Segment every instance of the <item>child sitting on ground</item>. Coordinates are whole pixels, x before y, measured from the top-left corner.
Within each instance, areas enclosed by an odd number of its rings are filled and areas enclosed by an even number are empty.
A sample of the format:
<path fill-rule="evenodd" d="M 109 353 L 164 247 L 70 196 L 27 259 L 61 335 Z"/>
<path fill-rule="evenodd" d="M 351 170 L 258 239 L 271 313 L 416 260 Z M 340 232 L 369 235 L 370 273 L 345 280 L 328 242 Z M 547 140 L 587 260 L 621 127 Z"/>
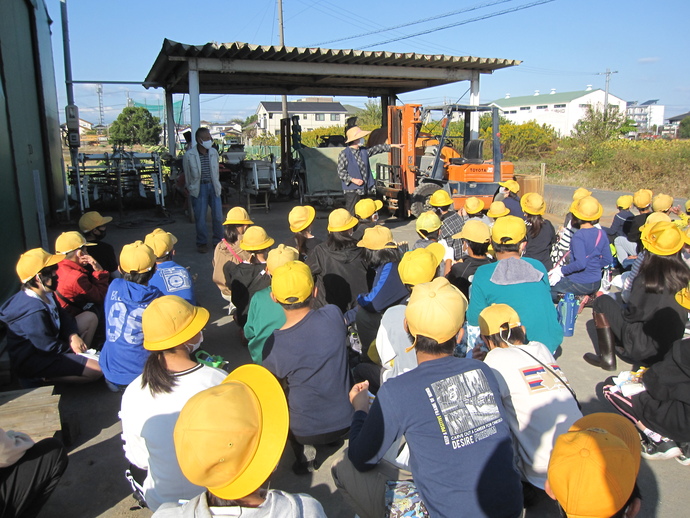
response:
<path fill-rule="evenodd" d="M 463 259 L 452 266 L 447 276 L 448 280 L 462 292 L 468 300 L 472 280 L 477 269 L 481 266 L 496 261 L 487 255 L 487 253 L 490 243 L 490 230 L 488 226 L 478 219 L 473 219 L 465 223 L 461 232 L 452 237 L 461 242 L 462 246 Z"/>
<path fill-rule="evenodd" d="M 439 276 L 445 276 L 449 272 L 456 253 L 453 248 L 449 246 L 446 240 L 439 237 L 442 224 L 440 219 L 437 214 L 432 211 L 428 211 L 421 214 L 417 219 L 415 224 L 417 233 L 420 235 L 420 239 L 416 241 L 412 247 L 412 250 L 419 248 L 424 248 L 434 242 L 437 242 L 444 246 L 445 252 L 443 260 L 439 266 Z"/>
<path fill-rule="evenodd" d="M 196 305 L 193 282 L 189 271 L 184 267 L 173 261 L 175 253 L 174 247 L 178 239 L 170 233 L 158 228 L 146 236 L 144 243 L 152 249 L 156 257 L 156 271 L 149 282 L 149 286 L 155 286 L 165 295 L 176 295 L 186 300 L 192 305 Z"/>

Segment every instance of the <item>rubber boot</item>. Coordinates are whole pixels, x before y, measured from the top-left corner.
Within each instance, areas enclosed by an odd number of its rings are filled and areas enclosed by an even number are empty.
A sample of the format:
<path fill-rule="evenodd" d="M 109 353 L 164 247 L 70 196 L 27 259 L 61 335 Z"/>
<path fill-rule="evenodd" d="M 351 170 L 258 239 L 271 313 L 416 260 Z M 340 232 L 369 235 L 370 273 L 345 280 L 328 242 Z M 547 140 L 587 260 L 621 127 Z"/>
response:
<path fill-rule="evenodd" d="M 587 353 L 583 356 L 584 360 L 591 365 L 599 367 L 607 371 L 615 371 L 617 366 L 616 357 L 614 351 L 615 341 L 615 337 L 611 329 L 606 315 L 602 313 L 593 312 L 593 316 L 595 324 L 599 350 L 599 354 Z"/>

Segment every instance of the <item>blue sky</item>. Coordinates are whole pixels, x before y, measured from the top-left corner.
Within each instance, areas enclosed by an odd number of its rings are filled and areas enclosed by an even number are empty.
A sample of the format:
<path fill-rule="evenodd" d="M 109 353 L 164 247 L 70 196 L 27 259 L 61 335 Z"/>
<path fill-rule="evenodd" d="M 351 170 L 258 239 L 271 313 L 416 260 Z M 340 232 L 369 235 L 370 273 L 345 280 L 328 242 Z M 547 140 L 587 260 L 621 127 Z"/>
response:
<path fill-rule="evenodd" d="M 677 31 L 690 18 L 690 1 L 664 0 L 652 3 L 639 0 L 437 0 L 431 3 L 408 0 L 345 3 L 332 0 L 283 0 L 286 45 L 313 46 L 515 59 L 523 61 L 520 66 L 481 76 L 480 101 L 485 102 L 506 96 L 532 95 L 536 89 L 547 94 L 554 87 L 558 92 L 584 90 L 588 84 L 604 89 L 606 68 L 619 72 L 611 77 L 610 93 L 629 101 L 656 99 L 666 107 L 665 117 L 690 111 L 690 69 L 687 56 L 688 43 Z M 73 78 L 77 80 L 102 80 L 143 81 L 160 50 L 164 38 L 188 44 L 237 41 L 265 45 L 279 43 L 276 0 L 217 0 L 210 2 L 171 0 L 68 0 Z M 253 114 L 260 100 L 278 100 L 276 96 L 203 96 L 201 107 L 202 120 L 223 121 Z M 162 103 L 163 90 L 146 90 L 140 86 L 104 85 L 105 123 L 113 120 L 126 104 L 127 95 L 139 102 Z M 468 81 L 403 95 L 402 102 L 420 102 L 427 105 L 468 100 Z M 66 104 L 59 0 L 45 0 L 53 25 L 53 49 L 60 107 Z M 75 85 L 75 96 L 82 118 L 97 123 L 99 119 L 96 85 Z M 435 29 L 537 2 L 546 3 L 442 30 Z M 340 102 L 363 107 L 367 98 L 339 97 Z M 439 18 L 389 31 L 385 29 L 433 17 Z M 427 34 L 381 44 L 387 40 L 422 32 Z M 364 33 L 369 35 L 330 43 L 325 42 Z M 347 4 L 357 8 L 350 12 L 342 8 Z M 462 13 L 450 14 L 463 9 L 473 9 Z"/>

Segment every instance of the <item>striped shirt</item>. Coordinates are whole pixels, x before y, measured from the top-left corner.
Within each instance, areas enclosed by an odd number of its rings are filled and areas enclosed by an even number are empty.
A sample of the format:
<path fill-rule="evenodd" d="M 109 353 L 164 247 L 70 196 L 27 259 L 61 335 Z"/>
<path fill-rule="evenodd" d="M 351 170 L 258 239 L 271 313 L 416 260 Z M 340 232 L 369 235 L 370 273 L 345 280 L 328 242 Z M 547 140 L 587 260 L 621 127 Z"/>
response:
<path fill-rule="evenodd" d="M 211 174 L 209 153 L 208 152 L 204 154 L 200 153 L 199 154 L 201 169 L 201 183 L 211 183 Z"/>

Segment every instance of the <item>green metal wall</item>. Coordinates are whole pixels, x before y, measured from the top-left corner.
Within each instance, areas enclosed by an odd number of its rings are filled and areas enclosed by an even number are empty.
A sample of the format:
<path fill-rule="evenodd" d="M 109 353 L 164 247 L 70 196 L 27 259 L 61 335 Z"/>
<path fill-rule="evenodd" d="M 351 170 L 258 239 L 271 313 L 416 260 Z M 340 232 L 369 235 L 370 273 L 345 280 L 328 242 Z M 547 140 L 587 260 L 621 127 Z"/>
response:
<path fill-rule="evenodd" d="M 3 300 L 17 289 L 18 283 L 15 272 L 15 264 L 20 254 L 27 249 L 42 246 L 39 227 L 40 219 L 37 210 L 36 193 L 40 192 L 47 221 L 58 207 L 63 193 L 57 100 L 50 37 L 50 22 L 43 0 L 1 0 L 0 5 L 0 186 L 0 289 L 0 300 Z M 38 171 L 38 183 L 34 179 L 34 171 Z"/>

